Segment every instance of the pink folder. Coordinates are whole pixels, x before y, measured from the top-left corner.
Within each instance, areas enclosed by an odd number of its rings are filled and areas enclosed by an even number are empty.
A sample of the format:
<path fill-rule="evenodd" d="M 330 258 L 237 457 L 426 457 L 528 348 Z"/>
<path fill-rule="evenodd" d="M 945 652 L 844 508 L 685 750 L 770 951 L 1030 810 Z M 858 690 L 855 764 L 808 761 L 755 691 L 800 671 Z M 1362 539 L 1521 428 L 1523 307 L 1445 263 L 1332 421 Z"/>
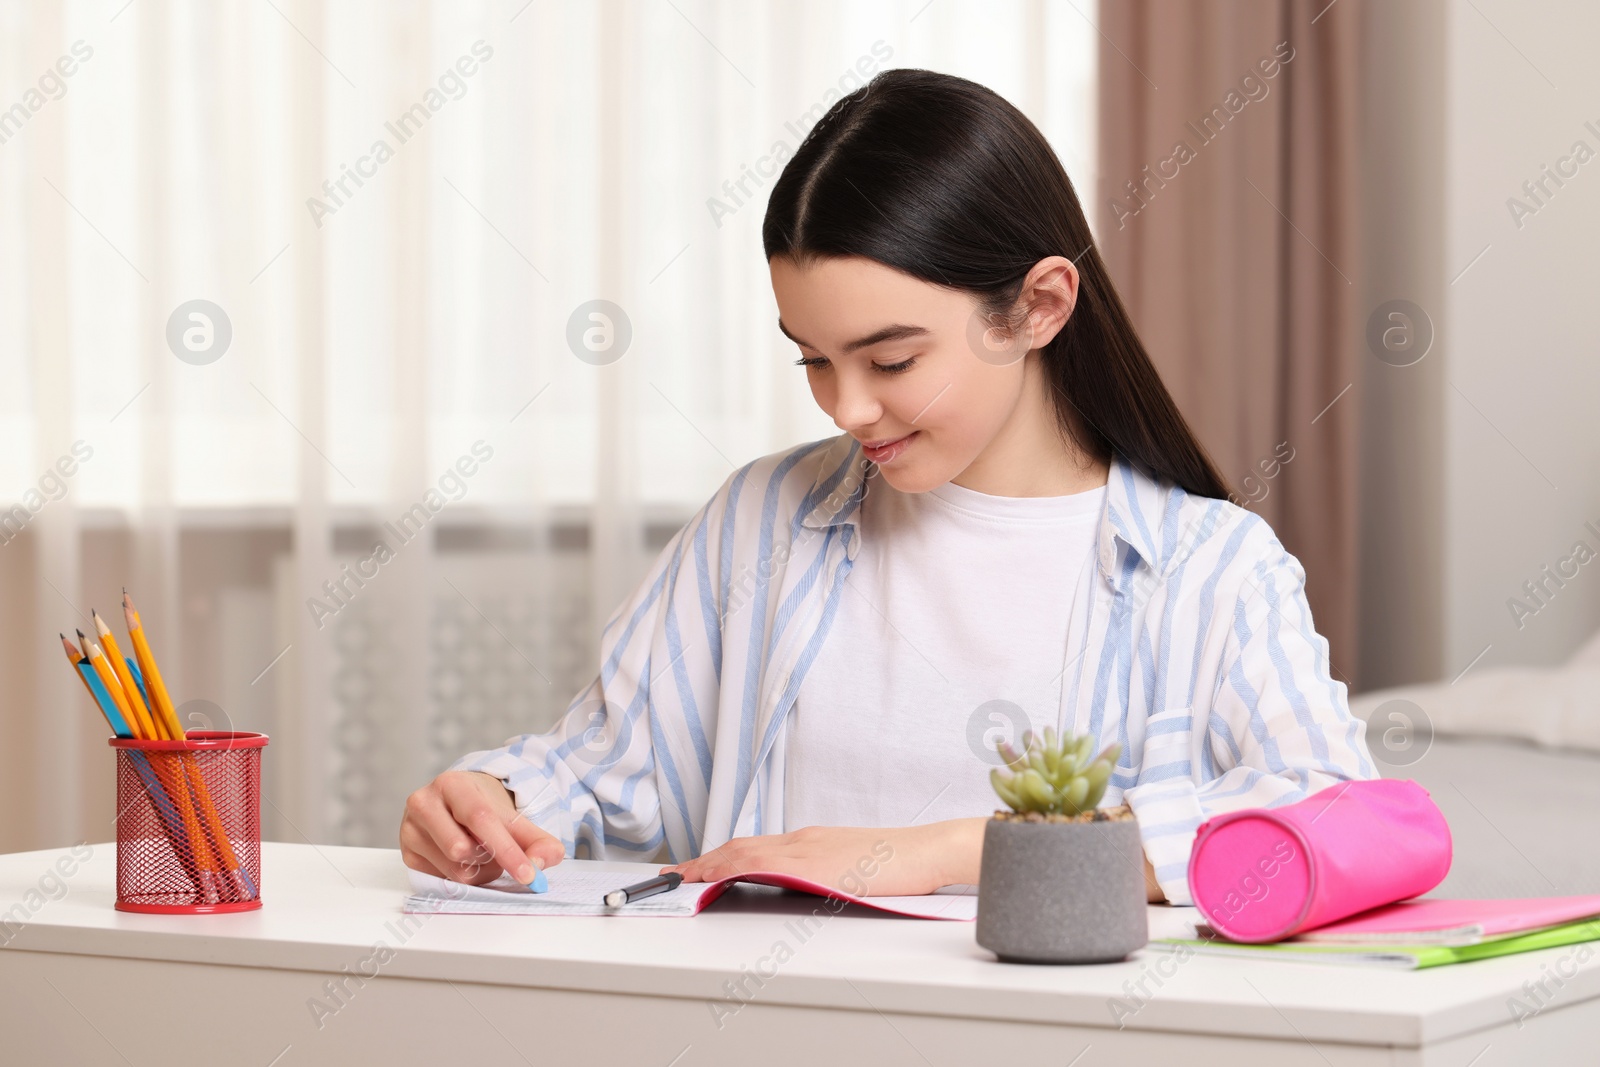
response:
<path fill-rule="evenodd" d="M 1294 940 L 1312 942 L 1380 942 L 1396 944 L 1469 944 L 1489 938 L 1523 932 L 1600 916 L 1600 895 L 1523 899 L 1416 899 L 1385 905 L 1298 935 Z"/>

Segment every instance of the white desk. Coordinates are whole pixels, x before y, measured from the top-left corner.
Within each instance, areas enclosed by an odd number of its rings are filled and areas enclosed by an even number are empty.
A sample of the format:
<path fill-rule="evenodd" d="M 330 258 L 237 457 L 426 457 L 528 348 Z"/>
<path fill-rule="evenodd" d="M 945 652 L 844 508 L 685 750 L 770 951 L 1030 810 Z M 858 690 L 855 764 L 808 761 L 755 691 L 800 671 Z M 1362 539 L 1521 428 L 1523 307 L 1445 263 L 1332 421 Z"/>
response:
<path fill-rule="evenodd" d="M 822 920 L 803 941 L 794 923 L 821 906 L 819 899 L 741 886 L 696 918 L 416 916 L 408 933 L 398 909 L 407 884 L 397 851 L 268 843 L 263 866 L 264 909 L 234 916 L 157 917 L 113 911 L 114 846 L 105 843 L 20 929 L 0 926 L 0 1062 L 291 1067 L 301 1064 L 579 1063 L 685 1067 L 701 1064 L 1072 1064 L 1292 1065 L 1417 1064 L 1487 1067 L 1584 1060 L 1600 1019 L 1600 949 L 1555 987 L 1542 1013 L 1517 1028 L 1506 1002 L 1574 956 L 1571 948 L 1410 973 L 1195 957 L 1180 963 L 1148 950 L 1121 964 L 1080 967 L 1003 966 L 975 944 L 973 924 L 876 917 L 852 908 Z M 0 918 L 28 896 L 62 851 L 0 856 Z M 1140 1010 L 1116 1028 L 1111 1003 L 1159 962 L 1165 975 Z M 771 977 L 745 977 L 749 1004 L 728 998 L 728 983 L 759 969 Z M 345 982 L 342 1006 L 325 992 L 335 978 Z M 345 979 L 347 970 L 379 973 L 374 980 Z M 781 942 L 793 954 L 779 965 L 772 955 Z M 1154 908 L 1153 922 L 1173 918 L 1174 908 Z"/>

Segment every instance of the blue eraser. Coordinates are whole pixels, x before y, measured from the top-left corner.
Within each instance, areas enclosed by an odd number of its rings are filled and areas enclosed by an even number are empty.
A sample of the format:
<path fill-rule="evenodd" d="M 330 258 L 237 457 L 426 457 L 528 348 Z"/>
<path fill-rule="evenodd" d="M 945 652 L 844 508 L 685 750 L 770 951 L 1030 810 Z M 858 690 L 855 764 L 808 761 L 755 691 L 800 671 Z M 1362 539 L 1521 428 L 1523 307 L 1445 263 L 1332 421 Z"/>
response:
<path fill-rule="evenodd" d="M 549 891 L 548 881 L 543 870 L 536 868 L 536 874 L 534 879 L 529 885 L 530 890 L 535 893 L 545 893 Z"/>

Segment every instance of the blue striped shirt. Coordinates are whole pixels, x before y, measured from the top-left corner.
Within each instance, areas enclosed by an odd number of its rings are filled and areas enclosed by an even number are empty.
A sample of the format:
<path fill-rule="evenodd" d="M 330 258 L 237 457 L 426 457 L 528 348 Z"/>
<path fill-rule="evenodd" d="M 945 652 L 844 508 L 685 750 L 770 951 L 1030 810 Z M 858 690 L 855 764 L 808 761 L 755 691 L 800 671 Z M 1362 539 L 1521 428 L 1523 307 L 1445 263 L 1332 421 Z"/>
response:
<path fill-rule="evenodd" d="M 738 470 L 664 548 L 639 586 L 609 619 L 602 633 L 600 671 L 550 732 L 513 737 L 502 748 L 465 755 L 451 769 L 484 771 L 505 781 L 523 815 L 562 840 L 569 855 L 643 859 L 664 848 L 679 863 L 736 837 L 784 831 L 781 780 L 785 716 L 826 638 L 860 542 L 859 507 L 875 473 L 853 438 L 843 434 L 757 459 Z M 1123 746 L 1102 804 L 1129 803 L 1137 816 L 1146 854 L 1169 901 L 1190 904 L 1186 867 L 1195 830 L 1207 817 L 1227 810 L 1287 804 L 1342 780 L 1377 777 L 1365 747 L 1363 722 L 1350 714 L 1344 685 L 1331 677 L 1326 640 L 1313 630 L 1301 568 L 1261 518 L 1225 501 L 1189 494 L 1116 460 L 1111 466 L 1096 548 L 1095 580 L 1082 584 L 1073 611 L 1064 728 Z"/>

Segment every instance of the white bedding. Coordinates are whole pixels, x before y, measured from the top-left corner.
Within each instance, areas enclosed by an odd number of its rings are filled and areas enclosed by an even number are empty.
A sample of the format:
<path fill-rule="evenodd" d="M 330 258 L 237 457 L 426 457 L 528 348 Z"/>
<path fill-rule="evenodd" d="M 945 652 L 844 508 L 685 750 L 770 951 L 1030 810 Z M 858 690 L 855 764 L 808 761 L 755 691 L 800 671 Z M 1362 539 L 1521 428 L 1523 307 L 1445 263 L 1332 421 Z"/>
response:
<path fill-rule="evenodd" d="M 1559 669 L 1505 668 L 1470 673 L 1458 682 L 1380 690 L 1350 699 L 1352 711 L 1365 720 L 1390 699 L 1407 699 L 1424 710 L 1435 734 L 1425 753 L 1411 765 L 1383 768 L 1386 777 L 1411 777 L 1427 788 L 1451 826 L 1455 849 L 1451 873 L 1431 895 L 1488 898 L 1600 893 L 1600 638 L 1599 634 Z"/>
<path fill-rule="evenodd" d="M 1478 669 L 1453 682 L 1391 688 L 1351 697 L 1351 711 L 1366 721 L 1386 702 L 1397 699 L 1409 700 L 1425 712 L 1436 733 L 1449 736 L 1518 738 L 1551 748 L 1600 752 L 1600 634 L 1596 635 L 1561 667 Z"/>

